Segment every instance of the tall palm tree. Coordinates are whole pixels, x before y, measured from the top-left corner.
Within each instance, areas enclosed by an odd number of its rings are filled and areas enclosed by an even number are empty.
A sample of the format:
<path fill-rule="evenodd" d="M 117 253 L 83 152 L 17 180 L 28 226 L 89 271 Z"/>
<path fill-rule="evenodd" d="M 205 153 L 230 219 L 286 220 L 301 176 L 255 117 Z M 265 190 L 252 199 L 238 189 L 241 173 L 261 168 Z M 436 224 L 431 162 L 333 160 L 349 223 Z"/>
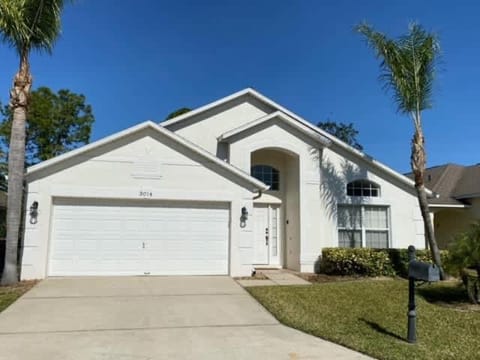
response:
<path fill-rule="evenodd" d="M 16 283 L 18 279 L 18 248 L 19 232 L 22 214 L 23 185 L 24 181 L 25 138 L 26 118 L 32 81 L 30 69 L 29 58 L 32 51 L 40 51 L 51 52 L 55 41 L 59 35 L 61 27 L 61 14 L 65 0 L 0 0 L 0 35 L 3 42 L 9 45 L 17 52 L 19 59 L 19 69 L 13 80 L 13 86 L 10 92 L 10 107 L 13 114 L 13 118 L 8 161 L 8 191 L 7 214 L 7 225 L 5 263 L 1 282 L 6 285 Z"/>
<path fill-rule="evenodd" d="M 377 58 L 381 60 L 380 66 L 381 70 L 380 80 L 384 83 L 386 89 L 391 90 L 399 112 L 410 116 L 414 125 L 414 133 L 411 144 L 411 155 L 410 162 L 414 177 L 415 186 L 421 212 L 425 226 L 425 235 L 431 250 L 433 261 L 440 267 L 441 277 L 444 278 L 439 249 L 436 242 L 432 221 L 430 216 L 424 180 L 426 160 L 425 143 L 422 125 L 422 111 L 432 107 L 433 83 L 439 52 L 439 43 L 436 35 L 428 32 L 421 26 L 415 23 L 410 24 L 408 32 L 404 35 L 396 39 L 391 39 L 364 23 L 357 26 L 356 30 L 366 39 L 367 43 L 374 51 Z"/>

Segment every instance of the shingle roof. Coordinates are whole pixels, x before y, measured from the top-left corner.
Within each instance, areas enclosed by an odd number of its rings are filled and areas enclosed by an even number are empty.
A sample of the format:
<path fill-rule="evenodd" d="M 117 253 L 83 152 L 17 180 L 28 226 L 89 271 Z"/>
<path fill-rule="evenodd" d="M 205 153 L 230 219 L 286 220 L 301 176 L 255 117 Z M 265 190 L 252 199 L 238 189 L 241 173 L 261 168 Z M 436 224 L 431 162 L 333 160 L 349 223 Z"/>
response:
<path fill-rule="evenodd" d="M 425 174 L 425 186 L 429 188 L 440 196 L 439 197 L 429 199 L 429 204 L 462 205 L 469 204 L 465 201 L 469 198 L 480 197 L 480 164 L 469 166 L 464 166 L 450 163 L 443 165 L 437 166 L 426 169 Z M 412 172 L 406 175 L 413 179 Z"/>
<path fill-rule="evenodd" d="M 453 195 L 456 199 L 464 199 L 469 198 L 480 197 L 480 164 L 475 164 L 477 165 L 469 166 L 464 168 L 463 173 L 456 186 L 454 190 Z"/>

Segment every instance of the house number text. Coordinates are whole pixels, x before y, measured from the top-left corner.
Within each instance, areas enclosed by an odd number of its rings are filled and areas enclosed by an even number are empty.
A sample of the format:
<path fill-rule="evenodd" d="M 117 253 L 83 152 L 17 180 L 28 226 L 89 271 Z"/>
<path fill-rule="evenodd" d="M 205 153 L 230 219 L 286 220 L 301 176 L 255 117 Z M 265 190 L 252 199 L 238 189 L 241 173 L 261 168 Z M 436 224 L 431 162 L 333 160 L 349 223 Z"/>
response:
<path fill-rule="evenodd" d="M 148 198 L 153 196 L 153 195 L 152 191 L 148 191 L 140 190 L 139 192 L 139 196 L 141 197 Z"/>

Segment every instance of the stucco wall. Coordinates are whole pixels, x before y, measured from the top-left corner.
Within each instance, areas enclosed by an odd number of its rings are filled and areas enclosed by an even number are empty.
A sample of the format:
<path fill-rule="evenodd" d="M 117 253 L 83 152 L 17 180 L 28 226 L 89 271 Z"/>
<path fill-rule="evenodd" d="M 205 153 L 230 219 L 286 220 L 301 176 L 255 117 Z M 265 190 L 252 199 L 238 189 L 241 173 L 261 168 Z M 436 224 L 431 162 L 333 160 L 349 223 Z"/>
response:
<path fill-rule="evenodd" d="M 240 210 L 245 205 L 252 214 L 252 194 L 247 185 L 202 157 L 166 138 L 157 132 L 147 129 L 76 158 L 31 175 L 28 187 L 27 208 L 35 200 L 39 202 L 38 220 L 37 224 L 30 224 L 27 217 L 22 266 L 22 279 L 42 278 L 46 275 L 52 204 L 54 198 L 108 198 L 142 202 L 166 200 L 183 200 L 229 202 L 231 207 L 230 256 L 230 274 L 234 276 L 249 274 L 252 267 L 241 265 L 238 249 L 250 243 L 251 229 L 248 221 L 245 228 L 240 227 Z M 139 195 L 141 191 L 151 192 L 152 196 L 146 200 Z"/>
<path fill-rule="evenodd" d="M 288 170 L 286 175 L 287 189 L 286 199 L 285 230 L 285 260 L 287 268 L 300 271 L 300 213 L 299 172 L 299 159 L 293 157 L 289 157 L 286 162 L 287 168 Z"/>
<path fill-rule="evenodd" d="M 223 159 L 227 156 L 225 148 L 218 144 L 217 139 L 219 136 L 228 131 L 236 128 L 248 122 L 255 120 L 272 112 L 274 110 L 250 96 L 246 95 L 242 97 L 206 112 L 195 116 L 179 123 L 168 126 L 168 129 L 186 138 L 214 154 Z"/>
<path fill-rule="evenodd" d="M 411 245 L 425 249 L 424 230 L 423 222 L 415 193 L 412 187 L 397 183 L 390 178 L 386 177 L 367 162 L 360 159 L 355 159 L 339 149 L 331 148 L 324 150 L 321 163 L 322 173 L 322 198 L 324 218 L 326 222 L 324 229 L 323 246 L 338 246 L 337 221 L 336 210 L 337 204 L 356 204 L 388 206 L 390 215 L 390 248 L 405 248 Z M 379 197 L 354 197 L 346 196 L 346 184 L 356 179 L 367 179 L 379 185 L 381 190 Z"/>
<path fill-rule="evenodd" d="M 270 121 L 268 125 L 263 126 L 248 133 L 248 136 L 235 139 L 230 144 L 230 162 L 245 171 L 249 171 L 251 164 L 250 154 L 256 150 L 268 148 L 279 151 L 285 151 L 292 157 L 298 160 L 298 167 L 294 167 L 294 162 L 290 162 L 287 183 L 289 187 L 285 206 L 286 218 L 290 223 L 286 226 L 287 251 L 291 250 L 295 252 L 300 249 L 300 254 L 293 253 L 287 256 L 287 261 L 291 264 L 299 264 L 299 268 L 303 271 L 313 271 L 314 264 L 318 257 L 321 246 L 321 240 L 319 235 L 321 226 L 320 201 L 319 186 L 320 182 L 319 159 L 315 148 L 319 145 L 295 129 L 279 121 Z M 298 186 L 294 183 L 298 182 Z"/>
<path fill-rule="evenodd" d="M 264 148 L 289 152 L 294 158 L 298 158 L 298 172 L 288 171 L 288 176 L 296 175 L 298 179 L 286 179 L 289 184 L 298 180 L 297 193 L 285 193 L 286 201 L 285 206 L 286 218 L 291 214 L 299 214 L 286 228 L 286 239 L 299 237 L 295 243 L 300 254 L 295 254 L 295 246 L 289 246 L 293 253 L 285 259 L 289 267 L 311 272 L 323 247 L 338 246 L 338 238 L 336 209 L 338 204 L 356 203 L 388 206 L 390 223 L 389 246 L 405 248 L 412 244 L 419 248 L 425 248 L 423 223 L 413 188 L 388 177 L 372 166 L 368 161 L 357 158 L 334 145 L 330 148 L 323 148 L 315 141 L 281 121 L 275 119 L 230 139 L 229 156 L 230 162 L 246 172 L 250 172 L 251 160 L 251 153 Z M 370 179 L 381 186 L 381 196 L 377 198 L 352 199 L 346 196 L 346 183 L 358 179 Z M 287 164 L 290 168 L 293 164 Z"/>
<path fill-rule="evenodd" d="M 471 204 L 469 208 L 453 209 L 449 208 L 441 209 L 434 209 L 434 222 L 436 239 L 438 244 L 441 249 L 446 249 L 453 240 L 456 235 L 467 230 L 472 223 L 480 220 L 480 199 L 470 199 L 467 201 Z"/>

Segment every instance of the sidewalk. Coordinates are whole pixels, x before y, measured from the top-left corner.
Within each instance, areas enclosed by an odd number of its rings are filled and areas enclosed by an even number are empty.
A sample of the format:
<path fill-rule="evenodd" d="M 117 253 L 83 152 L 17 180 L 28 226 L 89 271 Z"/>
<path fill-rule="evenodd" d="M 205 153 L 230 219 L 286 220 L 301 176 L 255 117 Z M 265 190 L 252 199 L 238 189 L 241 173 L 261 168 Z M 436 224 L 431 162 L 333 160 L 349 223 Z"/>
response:
<path fill-rule="evenodd" d="M 266 286 L 289 285 L 311 285 L 311 283 L 289 272 L 280 269 L 278 270 L 258 270 L 257 273 L 265 275 L 266 279 L 250 279 L 236 280 L 240 285 L 244 287 L 259 286 Z"/>

